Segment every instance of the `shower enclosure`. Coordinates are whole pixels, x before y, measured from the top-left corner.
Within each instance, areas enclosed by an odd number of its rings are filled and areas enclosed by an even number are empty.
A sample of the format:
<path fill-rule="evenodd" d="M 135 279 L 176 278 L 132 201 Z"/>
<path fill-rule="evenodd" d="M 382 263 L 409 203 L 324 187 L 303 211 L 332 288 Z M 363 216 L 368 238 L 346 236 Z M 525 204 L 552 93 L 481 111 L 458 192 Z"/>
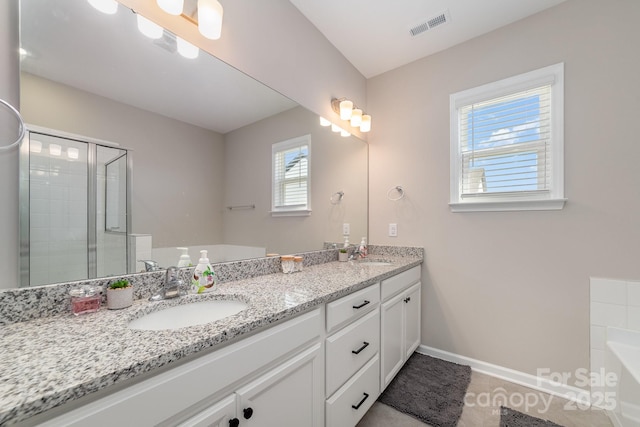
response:
<path fill-rule="evenodd" d="M 30 126 L 21 144 L 20 155 L 20 286 L 28 286 L 81 280 L 129 273 L 128 241 L 131 228 L 131 172 L 132 164 L 130 151 L 116 144 Z"/>

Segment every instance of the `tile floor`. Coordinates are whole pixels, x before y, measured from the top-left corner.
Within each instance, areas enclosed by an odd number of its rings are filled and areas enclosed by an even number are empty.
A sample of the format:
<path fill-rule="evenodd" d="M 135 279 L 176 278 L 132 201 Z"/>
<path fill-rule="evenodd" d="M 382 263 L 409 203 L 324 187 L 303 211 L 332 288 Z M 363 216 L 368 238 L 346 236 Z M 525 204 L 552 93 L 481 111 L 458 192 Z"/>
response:
<path fill-rule="evenodd" d="M 499 427 L 499 416 L 500 396 L 506 396 L 507 402 L 506 406 L 538 418 L 547 419 L 565 427 L 611 427 L 612 425 L 604 411 L 593 409 L 580 409 L 573 402 L 486 375 L 473 371 L 465 400 L 466 404 L 461 417 L 458 423 L 458 427 Z M 356 427 L 422 427 L 427 425 L 385 405 L 376 402 Z M 492 406 L 492 400 L 497 400 L 496 406 Z"/>

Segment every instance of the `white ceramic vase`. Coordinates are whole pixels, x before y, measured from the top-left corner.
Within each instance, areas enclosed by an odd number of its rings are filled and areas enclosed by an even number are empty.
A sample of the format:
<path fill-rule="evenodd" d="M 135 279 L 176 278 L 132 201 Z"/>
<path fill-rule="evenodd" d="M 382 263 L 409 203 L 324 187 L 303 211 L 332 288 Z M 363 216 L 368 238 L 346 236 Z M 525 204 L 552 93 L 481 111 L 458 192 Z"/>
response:
<path fill-rule="evenodd" d="M 125 288 L 111 289 L 107 289 L 107 309 L 120 309 L 128 307 L 133 304 L 133 285 Z"/>

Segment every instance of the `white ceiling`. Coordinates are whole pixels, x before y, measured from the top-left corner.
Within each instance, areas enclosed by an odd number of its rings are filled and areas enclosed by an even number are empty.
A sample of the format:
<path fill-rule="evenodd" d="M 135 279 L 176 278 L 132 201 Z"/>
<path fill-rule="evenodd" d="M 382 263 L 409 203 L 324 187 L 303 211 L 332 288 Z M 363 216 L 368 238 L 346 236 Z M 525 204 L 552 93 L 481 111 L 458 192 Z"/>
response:
<path fill-rule="evenodd" d="M 164 38 L 155 42 L 138 32 L 135 13 L 120 5 L 116 15 L 106 15 L 95 10 L 87 1 L 71 0 L 21 0 L 21 46 L 29 53 L 21 62 L 21 70 L 142 109 L 173 118 L 224 134 L 230 131 L 294 107 L 296 103 L 251 78 L 212 56 L 201 51 L 198 59 L 186 59 L 175 52 L 175 39 L 165 31 Z"/>
<path fill-rule="evenodd" d="M 556 5 L 566 0 L 398 0 L 394 1 L 372 0 L 290 0 L 365 77 L 369 78 L 443 50 Z M 446 24 L 434 27 L 413 38 L 409 32 L 411 28 L 441 14 L 447 10 L 450 18 Z"/>

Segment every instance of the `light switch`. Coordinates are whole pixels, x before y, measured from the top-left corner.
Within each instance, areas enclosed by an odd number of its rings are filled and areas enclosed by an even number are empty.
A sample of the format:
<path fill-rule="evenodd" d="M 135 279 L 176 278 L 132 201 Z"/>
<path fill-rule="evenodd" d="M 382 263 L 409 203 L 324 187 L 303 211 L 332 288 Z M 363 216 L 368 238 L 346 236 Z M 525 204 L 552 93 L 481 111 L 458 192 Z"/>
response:
<path fill-rule="evenodd" d="M 348 223 L 343 223 L 343 235 L 347 236 L 350 235 L 350 224 Z"/>
<path fill-rule="evenodd" d="M 397 237 L 398 234 L 397 223 L 389 223 L 388 235 L 391 237 Z"/>

